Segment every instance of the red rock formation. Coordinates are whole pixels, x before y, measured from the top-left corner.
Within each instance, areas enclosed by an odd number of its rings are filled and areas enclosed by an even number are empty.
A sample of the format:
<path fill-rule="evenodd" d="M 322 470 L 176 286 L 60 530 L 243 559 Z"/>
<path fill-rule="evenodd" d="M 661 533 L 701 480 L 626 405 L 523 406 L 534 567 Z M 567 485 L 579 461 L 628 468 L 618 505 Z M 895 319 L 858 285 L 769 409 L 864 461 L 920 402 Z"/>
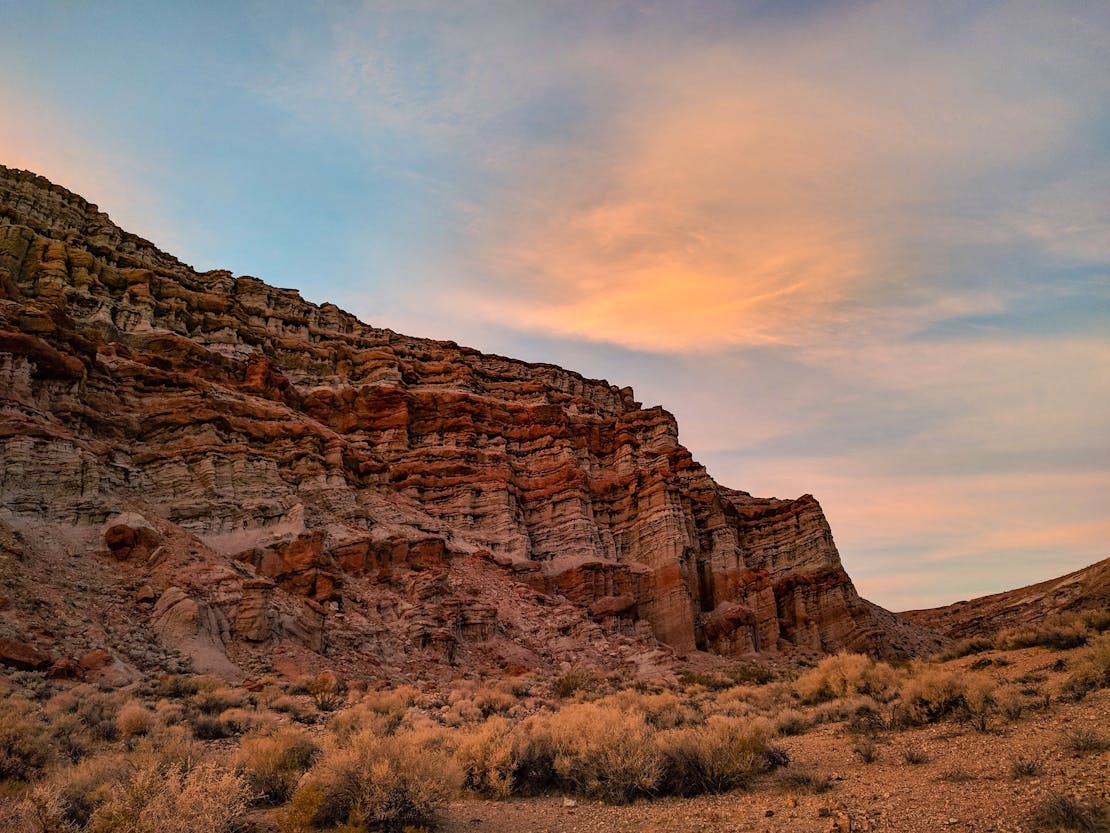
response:
<path fill-rule="evenodd" d="M 551 365 L 531 364 L 367 326 L 330 304 L 310 305 L 296 293 L 222 271 L 199 273 L 113 225 L 95 206 L 33 174 L 0 168 L 0 491 L 12 530 L 62 542 L 81 557 L 93 531 L 124 573 L 160 592 L 149 621 L 164 641 L 215 669 L 220 650 L 247 663 L 252 645 L 281 645 L 307 663 L 303 651 L 386 665 L 429 655 L 449 663 L 468 651 L 496 662 L 524 664 L 572 657 L 591 638 L 609 646 L 607 662 L 646 651 L 655 638 L 681 653 L 700 649 L 726 654 L 789 649 L 913 652 L 926 636 L 857 597 L 817 501 L 760 499 L 718 486 L 680 443 L 672 414 L 634 402 L 632 392 Z"/>

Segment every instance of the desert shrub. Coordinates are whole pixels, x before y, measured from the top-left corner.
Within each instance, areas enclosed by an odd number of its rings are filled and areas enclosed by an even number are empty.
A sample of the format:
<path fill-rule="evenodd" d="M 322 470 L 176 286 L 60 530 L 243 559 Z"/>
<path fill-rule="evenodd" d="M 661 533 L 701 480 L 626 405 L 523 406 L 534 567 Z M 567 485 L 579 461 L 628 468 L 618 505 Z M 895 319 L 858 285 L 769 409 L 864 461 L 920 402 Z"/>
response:
<path fill-rule="evenodd" d="M 780 713 L 775 721 L 775 732 L 780 735 L 789 736 L 802 734 L 808 729 L 811 724 L 808 718 L 800 711 L 794 709 L 790 709 Z"/>
<path fill-rule="evenodd" d="M 64 714 L 50 721 L 49 728 L 49 734 L 58 752 L 71 762 L 77 762 L 87 755 L 93 742 L 92 736 L 82 720 L 76 714 Z"/>
<path fill-rule="evenodd" d="M 150 732 L 155 724 L 155 717 L 153 713 L 140 703 L 132 701 L 122 706 L 116 716 L 116 726 L 119 734 L 125 738 L 129 738 L 146 735 Z"/>
<path fill-rule="evenodd" d="M 0 780 L 30 780 L 42 771 L 51 760 L 52 752 L 47 727 L 37 714 L 31 703 L 19 697 L 9 697 L 0 701 L 0 711 L 4 712 L 0 723 Z"/>
<path fill-rule="evenodd" d="M 544 726 L 552 760 L 552 768 L 562 785 L 576 793 L 619 803 L 652 791 L 658 782 L 662 771 L 661 755 L 653 742 L 653 733 L 641 714 L 625 713 L 614 707 L 592 703 L 582 703 L 568 706 L 547 718 Z"/>
<path fill-rule="evenodd" d="M 833 787 L 833 780 L 827 776 L 819 776 L 807 772 L 795 770 L 784 770 L 776 776 L 775 783 L 782 789 L 794 792 L 802 792 L 820 794 L 830 791 Z"/>
<path fill-rule="evenodd" d="M 88 827 L 90 833 L 160 833 L 171 830 L 175 833 L 217 833 L 234 830 L 247 809 L 247 788 L 241 777 L 211 762 L 202 762 L 186 773 L 175 766 L 165 773 L 152 766 L 139 767 L 126 780 L 111 787 L 92 812 Z"/>
<path fill-rule="evenodd" d="M 1071 657 L 1067 667 L 1070 673 L 1063 685 L 1063 692 L 1067 695 L 1078 698 L 1095 689 L 1110 687 L 1110 634 L 1104 634 L 1093 641 L 1088 646 Z"/>
<path fill-rule="evenodd" d="M 233 731 L 218 717 L 205 714 L 201 714 L 194 717 L 191 723 L 194 736 L 199 740 L 218 740 L 229 736 Z"/>
<path fill-rule="evenodd" d="M 1099 753 L 1110 749 L 1110 738 L 1109 738 L 1090 727 L 1082 726 L 1067 730 L 1064 735 L 1064 747 L 1069 751 L 1080 754 Z"/>
<path fill-rule="evenodd" d="M 720 691 L 731 687 L 737 684 L 731 677 L 722 672 L 704 672 L 685 670 L 679 676 L 679 681 L 683 688 L 701 687 L 709 691 Z"/>
<path fill-rule="evenodd" d="M 764 685 L 775 679 L 775 672 L 767 666 L 756 662 L 739 662 L 727 668 L 725 672 L 734 684 Z"/>
<path fill-rule="evenodd" d="M 442 721 L 448 725 L 455 726 L 471 723 L 478 723 L 493 715 L 508 713 L 519 703 L 514 696 L 503 690 L 482 688 L 475 691 L 468 689 L 452 691 L 448 699 L 451 708 L 441 715 Z"/>
<path fill-rule="evenodd" d="M 293 729 L 285 729 L 270 735 L 257 735 L 245 737 L 242 741 L 235 759 L 235 769 L 244 779 L 254 800 L 264 803 L 280 804 L 289 800 L 302 774 L 309 769 L 320 751 L 319 746 L 304 732 Z"/>
<path fill-rule="evenodd" d="M 868 724 L 875 730 L 885 727 L 887 720 L 885 713 L 894 707 L 881 704 L 872 697 L 854 697 L 830 701 L 822 704 L 810 713 L 814 723 L 829 723 L 845 721 L 852 721 L 854 730 L 862 724 Z"/>
<path fill-rule="evenodd" d="M 325 712 L 333 711 L 342 705 L 345 692 L 345 688 L 334 673 L 325 671 L 317 675 L 309 684 L 308 691 L 318 709 Z"/>
<path fill-rule="evenodd" d="M 775 769 L 789 766 L 791 761 L 789 754 L 783 747 L 772 744 L 768 744 L 764 752 L 764 756 L 769 769 Z"/>
<path fill-rule="evenodd" d="M 702 722 L 703 718 L 699 710 L 687 700 L 679 697 L 672 692 L 663 692 L 651 694 L 639 693 L 629 688 L 606 698 L 602 702 L 624 711 L 633 711 L 642 715 L 649 726 L 655 729 L 667 729 Z"/>
<path fill-rule="evenodd" d="M 74 687 L 67 695 L 60 695 L 52 700 L 48 705 L 52 711 L 60 711 L 64 710 L 77 715 L 95 738 L 106 741 L 115 740 L 118 735 L 116 720 L 121 706 L 121 697 L 115 693 L 102 692 L 88 685 Z"/>
<path fill-rule="evenodd" d="M 191 730 L 183 725 L 170 727 L 157 727 L 146 736 L 138 740 L 135 747 L 136 757 L 165 773 L 174 767 L 186 773 L 199 763 L 204 757 L 204 746 L 195 739 Z"/>
<path fill-rule="evenodd" d="M 1023 756 L 1019 755 L 1012 759 L 1010 770 L 1011 774 L 1014 778 L 1033 777 L 1040 775 L 1043 771 L 1043 762 L 1041 758 L 1033 756 Z"/>
<path fill-rule="evenodd" d="M 926 750 L 921 747 L 908 747 L 902 751 L 902 757 L 905 763 L 912 765 L 919 765 L 927 763 L 930 759 Z"/>
<path fill-rule="evenodd" d="M 767 754 L 771 728 L 765 721 L 755 721 L 713 716 L 702 726 L 670 730 L 660 734 L 658 744 L 662 754 L 661 790 L 666 793 L 685 796 L 729 791 L 748 784 L 755 775 L 771 769 L 772 761 Z"/>
<path fill-rule="evenodd" d="M 864 763 L 867 764 L 873 763 L 877 758 L 878 754 L 877 746 L 874 740 L 868 736 L 863 736 L 856 739 L 852 746 L 852 753 Z"/>
<path fill-rule="evenodd" d="M 163 726 L 170 726 L 177 725 L 185 721 L 186 715 L 186 709 L 181 703 L 173 702 L 167 699 L 163 699 L 158 702 L 155 707 L 155 716 L 158 723 Z"/>
<path fill-rule="evenodd" d="M 364 731 L 350 739 L 349 745 L 330 744 L 316 763 L 301 780 L 293 795 L 291 806 L 283 817 L 283 829 L 289 832 L 332 827 L 343 823 L 357 830 L 366 827 L 391 831 L 428 824 L 437 808 L 451 796 L 457 783 L 449 757 L 439 747 L 438 738 L 415 732 L 406 732 L 386 737 Z"/>
<path fill-rule="evenodd" d="M 1080 833 L 1105 833 L 1110 830 L 1110 817 L 1105 806 L 1094 802 L 1084 803 L 1071 796 L 1063 794 L 1056 794 L 1041 801 L 1030 814 L 1030 820 L 1037 831 L 1080 831 Z"/>
<path fill-rule="evenodd" d="M 308 708 L 299 700 L 293 696 L 285 695 L 280 695 L 272 699 L 268 704 L 270 708 L 277 712 L 285 714 L 299 722 L 310 722 L 312 717 Z"/>
<path fill-rule="evenodd" d="M 218 719 L 226 728 L 229 733 L 240 734 L 251 731 L 258 732 L 275 726 L 277 719 L 273 714 L 267 711 L 259 711 L 254 709 L 232 708 L 219 713 Z"/>
<path fill-rule="evenodd" d="M 1081 624 L 1047 621 L 1040 624 L 1023 626 L 1023 628 L 1009 628 L 1004 631 L 999 631 L 995 638 L 995 646 L 1001 651 L 1013 651 L 1023 648 L 1046 648 L 1056 651 L 1067 651 L 1087 644 L 1089 633 Z"/>
<path fill-rule="evenodd" d="M 971 637 L 957 641 L 939 653 L 936 658 L 941 661 L 947 661 L 984 652 L 993 648 L 993 644 L 991 640 L 984 637 Z"/>
<path fill-rule="evenodd" d="M 241 689 L 223 686 L 212 688 L 204 686 L 191 699 L 192 705 L 200 712 L 207 715 L 216 715 L 231 708 L 244 707 L 248 702 L 248 693 Z"/>
<path fill-rule="evenodd" d="M 892 699 L 897 687 L 897 675 L 893 668 L 885 663 L 875 661 L 866 655 L 841 653 L 822 660 L 817 666 L 794 681 L 794 690 L 803 702 L 814 703 L 857 695 L 868 695 L 880 701 Z"/>
<path fill-rule="evenodd" d="M 579 666 L 575 666 L 566 670 L 552 681 L 551 688 L 553 696 L 563 699 L 569 698 L 579 692 L 594 692 L 600 685 L 601 679 L 595 672 Z"/>
<path fill-rule="evenodd" d="M 998 710 L 1009 720 L 1014 721 L 1019 720 L 1030 702 L 1022 688 L 1014 685 L 1005 685 L 998 688 L 993 695 Z"/>
<path fill-rule="evenodd" d="M 964 682 L 963 703 L 963 713 L 976 730 L 980 732 L 985 732 L 989 730 L 991 718 L 994 713 L 996 705 L 995 693 L 996 685 L 990 678 L 975 674 Z"/>
<path fill-rule="evenodd" d="M 512 794 L 516 781 L 516 771 L 519 765 L 518 756 L 514 754 L 514 741 L 513 724 L 501 717 L 493 717 L 463 735 L 457 746 L 455 756 L 462 775 L 463 788 L 477 792 L 502 798 Z"/>
<path fill-rule="evenodd" d="M 10 671 L 8 675 L 8 680 L 17 687 L 22 695 L 34 701 L 44 701 L 50 698 L 55 692 L 56 688 L 54 683 L 41 671 Z"/>
<path fill-rule="evenodd" d="M 88 759 L 77 764 L 57 771 L 48 779 L 36 785 L 28 795 L 25 811 L 35 827 L 44 833 L 58 833 L 86 828 L 97 805 L 105 800 L 112 786 L 129 780 L 134 767 L 123 755 L 108 754 Z"/>
<path fill-rule="evenodd" d="M 473 702 L 480 715 L 484 718 L 500 714 L 507 714 L 517 703 L 517 698 L 506 692 L 488 689 L 476 692 Z"/>
<path fill-rule="evenodd" d="M 955 670 L 925 667 L 917 669 L 902 689 L 901 715 L 905 722 L 916 725 L 934 722 L 950 715 L 960 712 L 965 706 L 965 694 L 971 674 L 965 674 Z"/>
<path fill-rule="evenodd" d="M 164 677 L 160 682 L 159 691 L 162 696 L 174 699 L 183 699 L 191 697 L 197 693 L 199 689 L 198 678 L 191 675 L 175 674 Z"/>
<path fill-rule="evenodd" d="M 378 736 L 387 736 L 396 732 L 412 709 L 421 702 L 420 692 L 412 686 L 402 686 L 395 689 L 368 693 L 354 705 L 337 713 L 329 722 L 329 728 L 338 736 L 345 738 L 351 737 L 364 731 L 371 731 Z"/>
<path fill-rule="evenodd" d="M 780 709 L 795 701 L 795 697 L 792 682 L 779 681 L 761 685 L 740 684 L 717 693 L 715 700 L 719 708 L 731 702 L 741 702 L 749 704 L 757 711 L 765 713 Z"/>
<path fill-rule="evenodd" d="M 1106 609 L 1096 609 L 1081 612 L 1075 615 L 1080 622 L 1090 631 L 1100 634 L 1110 629 L 1110 610 Z"/>

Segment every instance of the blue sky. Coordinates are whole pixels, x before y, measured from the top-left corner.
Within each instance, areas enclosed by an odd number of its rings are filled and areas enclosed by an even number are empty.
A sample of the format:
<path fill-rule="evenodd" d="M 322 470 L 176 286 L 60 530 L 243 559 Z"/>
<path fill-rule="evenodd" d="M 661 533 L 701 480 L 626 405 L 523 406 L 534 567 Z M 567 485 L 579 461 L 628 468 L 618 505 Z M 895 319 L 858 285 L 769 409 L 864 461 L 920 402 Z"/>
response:
<path fill-rule="evenodd" d="M 1047 578 L 1110 555 L 1110 7 L 1095 3 L 633 2 L 585 3 L 16 3 L 0 0 L 0 161 L 37 171 L 99 203 L 116 221 L 200 268 L 224 267 L 338 303 L 375 325 L 566 366 L 636 388 L 638 397 L 676 413 L 685 443 L 721 483 L 766 495 L 816 494 L 826 508 L 846 565 L 865 595 L 895 609 L 945 602 Z"/>

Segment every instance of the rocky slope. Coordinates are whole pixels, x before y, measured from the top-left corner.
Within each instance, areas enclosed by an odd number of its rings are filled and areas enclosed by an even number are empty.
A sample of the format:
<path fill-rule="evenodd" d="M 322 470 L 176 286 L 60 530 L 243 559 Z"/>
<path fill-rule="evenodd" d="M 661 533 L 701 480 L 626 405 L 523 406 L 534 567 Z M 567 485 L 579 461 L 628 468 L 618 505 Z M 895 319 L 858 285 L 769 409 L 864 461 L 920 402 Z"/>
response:
<path fill-rule="evenodd" d="M 0 542 L 3 548 L 0 633 L 73 668 L 89 650 L 106 650 L 119 673 L 143 662 L 168 665 L 182 652 L 198 667 L 232 675 L 331 666 L 417 676 L 457 667 L 525 670 L 578 661 L 642 672 L 695 649 L 726 655 L 798 649 L 913 653 L 936 645 L 934 636 L 860 599 L 843 569 L 818 501 L 763 499 L 717 485 L 679 442 L 674 417 L 660 407 L 642 408 L 631 392 L 551 365 L 531 364 L 367 326 L 331 304 L 308 304 L 296 292 L 219 270 L 200 273 L 118 227 L 87 201 L 30 173 L 0 167 Z"/>
<path fill-rule="evenodd" d="M 1073 612 L 1110 610 L 1110 557 L 1064 576 L 1025 587 L 960 602 L 938 608 L 909 611 L 899 615 L 925 627 L 938 631 L 952 638 L 993 634 L 996 630 L 1034 624 L 1048 616 Z"/>

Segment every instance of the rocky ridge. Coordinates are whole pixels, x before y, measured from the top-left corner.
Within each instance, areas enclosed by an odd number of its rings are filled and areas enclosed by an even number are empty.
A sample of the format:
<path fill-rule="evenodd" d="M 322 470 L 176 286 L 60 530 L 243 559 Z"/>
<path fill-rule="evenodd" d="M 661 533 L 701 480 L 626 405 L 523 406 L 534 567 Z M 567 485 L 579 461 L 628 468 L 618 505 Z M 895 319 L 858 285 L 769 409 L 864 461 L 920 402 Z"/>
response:
<path fill-rule="evenodd" d="M 505 671 L 550 668 L 573 661 L 649 675 L 680 654 L 855 650 L 887 655 L 922 652 L 938 645 L 936 636 L 861 599 L 842 565 L 818 501 L 759 498 L 717 485 L 681 444 L 672 414 L 634 401 L 633 392 L 547 364 L 532 364 L 369 326 L 331 304 L 308 304 L 297 292 L 219 270 L 200 273 L 115 225 L 96 206 L 34 174 L 0 166 L 0 581 L 0 634 L 70 664 L 103 642 L 121 673 L 139 663 L 170 665 L 182 654 L 198 668 L 232 676 L 330 667 L 414 678 L 475 668 Z"/>

